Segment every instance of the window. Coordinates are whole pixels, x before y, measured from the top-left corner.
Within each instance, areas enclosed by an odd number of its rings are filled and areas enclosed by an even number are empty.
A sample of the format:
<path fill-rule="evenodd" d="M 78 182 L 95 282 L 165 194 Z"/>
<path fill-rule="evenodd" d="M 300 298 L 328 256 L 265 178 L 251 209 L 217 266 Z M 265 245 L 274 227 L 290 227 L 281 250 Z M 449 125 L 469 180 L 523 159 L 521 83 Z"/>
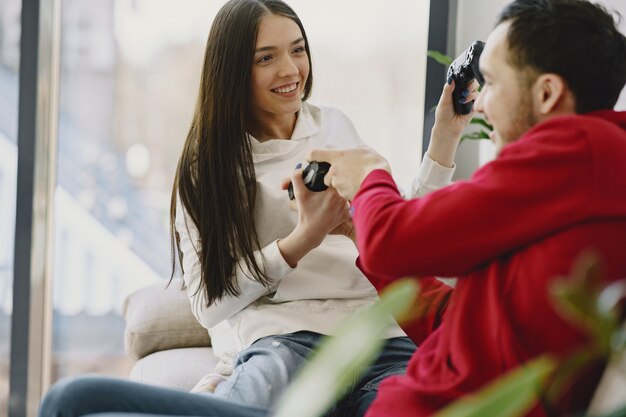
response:
<path fill-rule="evenodd" d="M 183 3 L 151 0 L 64 0 L 62 4 L 58 184 L 56 194 L 56 229 L 52 380 L 84 372 L 127 376 L 132 365 L 123 350 L 123 320 L 120 309 L 126 294 L 154 282 L 165 282 L 170 273 L 168 222 L 169 197 L 176 165 L 193 113 L 206 39 L 212 19 L 224 2 L 196 0 Z M 319 3 L 301 0 L 289 2 L 303 20 L 311 43 L 316 81 L 312 103 L 337 106 L 350 116 L 364 139 L 389 157 L 396 166 L 396 172 L 408 183 L 420 158 L 422 73 L 425 65 L 427 7 L 407 0 L 390 9 L 383 4 L 364 7 L 357 1 Z M 353 19 L 355 8 L 359 8 L 359 19 Z"/>
<path fill-rule="evenodd" d="M 58 97 L 47 95 L 58 107 L 58 147 L 55 213 L 52 362 L 51 381 L 85 372 L 127 376 L 132 364 L 123 351 L 123 320 L 121 313 L 123 300 L 131 291 L 169 278 L 168 205 L 175 166 L 190 122 L 196 97 L 203 54 L 210 23 L 224 1 L 190 0 L 182 4 L 168 0 L 62 0 L 60 87 Z M 294 0 L 290 3 L 303 19 L 312 45 L 316 84 L 311 102 L 339 107 L 351 118 L 364 139 L 390 159 L 398 178 L 407 184 L 420 158 L 421 100 L 426 51 L 427 3 L 403 0 L 391 8 L 382 5 L 364 7 L 356 0 L 342 2 Z M 21 0 L 4 0 L 0 5 L 0 226 L 3 231 L 0 237 L 0 404 L 7 405 L 15 214 L 17 157 L 18 77 Z M 354 19 L 355 8 L 360 11 L 359 19 Z M 37 337 L 29 343 L 41 343 Z M 0 407 L 0 417 L 7 412 Z"/>
<path fill-rule="evenodd" d="M 0 231 L 0 299 L 0 417 L 8 415 L 9 373 L 11 330 L 13 269 L 16 187 L 17 165 L 17 144 L 18 73 L 19 59 L 20 20 L 21 4 L 20 0 L 6 0 L 0 6 Z"/>

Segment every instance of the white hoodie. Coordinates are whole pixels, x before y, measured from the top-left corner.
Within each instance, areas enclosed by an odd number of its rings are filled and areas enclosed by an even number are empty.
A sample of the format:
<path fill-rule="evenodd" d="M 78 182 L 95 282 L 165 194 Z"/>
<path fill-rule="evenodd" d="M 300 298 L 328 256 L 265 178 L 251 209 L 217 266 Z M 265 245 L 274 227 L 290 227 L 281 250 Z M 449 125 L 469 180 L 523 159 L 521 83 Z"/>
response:
<path fill-rule="evenodd" d="M 303 163 L 308 151 L 317 148 L 352 148 L 364 145 L 350 120 L 339 110 L 327 107 L 317 107 L 305 102 L 300 110 L 291 140 L 277 139 L 260 142 L 250 136 L 253 147 L 257 186 L 255 209 L 255 220 L 261 248 L 255 252 L 259 265 L 264 265 L 266 274 L 273 282 L 272 288 L 268 289 L 247 277 L 245 262 L 238 264 L 236 280 L 242 293 L 237 297 L 227 296 L 207 307 L 204 293 L 198 290 L 201 282 L 200 262 L 195 249 L 200 247 L 198 231 L 179 201 L 177 205 L 176 228 L 180 236 L 180 248 L 183 254 L 184 279 L 194 315 L 209 332 L 214 352 L 220 360 L 216 371 L 228 376 L 232 371 L 232 364 L 236 353 L 248 347 L 256 340 L 266 336 L 304 331 L 332 335 L 338 323 L 357 310 L 371 305 L 378 298 L 376 291 L 355 265 L 358 253 L 353 242 L 344 236 L 328 235 L 320 246 L 311 251 L 292 269 L 284 260 L 278 248 L 277 240 L 286 237 L 297 225 L 297 213 L 290 209 L 287 193 L 279 187 L 283 179 L 290 176 L 298 163 Z M 453 169 L 443 168 L 426 157 L 412 186 L 412 195 L 420 195 L 449 183 Z M 386 337 L 405 336 L 404 332 L 394 323 Z"/>

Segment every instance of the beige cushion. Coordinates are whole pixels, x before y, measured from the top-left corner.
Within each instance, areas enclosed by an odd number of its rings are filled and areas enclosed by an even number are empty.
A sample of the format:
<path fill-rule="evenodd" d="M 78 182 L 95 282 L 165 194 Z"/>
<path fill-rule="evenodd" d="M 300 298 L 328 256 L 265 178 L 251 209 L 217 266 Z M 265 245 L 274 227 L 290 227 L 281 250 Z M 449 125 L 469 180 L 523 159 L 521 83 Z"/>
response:
<path fill-rule="evenodd" d="M 213 372 L 216 364 L 217 360 L 213 354 L 212 349 L 204 347 L 205 348 L 184 348 L 161 351 L 149 355 L 136 362 L 128 378 L 133 381 L 185 391 L 190 391 L 199 380 L 207 374 Z"/>
<path fill-rule="evenodd" d="M 191 311 L 190 303 L 187 297 L 186 291 L 182 289 L 180 280 L 175 280 L 166 288 L 166 283 L 158 283 L 139 290 L 129 295 L 126 299 L 124 305 L 124 316 L 126 321 L 125 336 L 125 351 L 134 360 L 140 359 L 151 353 L 164 350 L 188 347 L 210 347 L 210 341 L 207 331 L 197 321 Z"/>

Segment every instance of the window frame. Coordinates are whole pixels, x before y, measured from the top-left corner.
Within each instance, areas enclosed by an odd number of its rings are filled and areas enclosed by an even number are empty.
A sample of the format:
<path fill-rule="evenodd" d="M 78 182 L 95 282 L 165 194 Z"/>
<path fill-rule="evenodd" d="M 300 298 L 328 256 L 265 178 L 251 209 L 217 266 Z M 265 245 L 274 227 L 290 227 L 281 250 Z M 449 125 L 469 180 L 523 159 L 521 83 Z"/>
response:
<path fill-rule="evenodd" d="M 53 196 L 56 180 L 60 29 L 60 0 L 22 0 L 20 54 L 18 122 L 18 150 L 13 287 L 13 308 L 11 320 L 11 342 L 9 388 L 9 417 L 36 417 L 40 401 L 49 384 L 51 344 L 51 293 L 54 201 Z"/>

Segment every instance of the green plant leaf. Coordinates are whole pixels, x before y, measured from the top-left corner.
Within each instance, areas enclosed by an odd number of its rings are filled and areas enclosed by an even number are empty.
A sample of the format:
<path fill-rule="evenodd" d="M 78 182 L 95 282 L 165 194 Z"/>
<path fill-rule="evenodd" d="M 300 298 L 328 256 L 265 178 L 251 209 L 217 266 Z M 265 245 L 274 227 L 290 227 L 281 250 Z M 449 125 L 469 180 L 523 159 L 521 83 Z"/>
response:
<path fill-rule="evenodd" d="M 603 275 L 599 256 L 592 252 L 585 252 L 576 261 L 569 276 L 559 278 L 553 281 L 549 287 L 550 293 L 556 310 L 560 313 L 562 317 L 589 334 L 589 343 L 580 347 L 562 361 L 560 366 L 554 374 L 552 383 L 547 390 L 545 398 L 550 402 L 556 402 L 562 393 L 574 382 L 577 375 L 586 365 L 597 359 L 616 360 L 623 353 L 626 346 L 626 336 L 620 328 L 619 307 L 621 302 L 626 296 L 626 279 L 607 284 L 600 279 Z"/>
<path fill-rule="evenodd" d="M 337 401 L 375 359 L 383 344 L 385 332 L 393 323 L 392 316 L 401 317 L 411 311 L 417 298 L 419 290 L 417 282 L 412 279 L 403 279 L 391 285 L 382 293 L 380 298 L 372 307 L 357 312 L 340 324 L 335 333 L 337 336 L 324 338 L 319 345 L 319 349 L 302 369 L 279 401 L 277 412 L 273 417 L 317 417 L 322 415 Z"/>
<path fill-rule="evenodd" d="M 626 407 L 624 407 L 616 410 L 607 414 L 604 414 L 600 416 L 597 415 L 592 417 L 626 417 Z"/>
<path fill-rule="evenodd" d="M 466 134 L 461 135 L 461 141 L 466 140 L 472 140 L 489 139 L 489 135 L 487 132 L 480 130 L 481 131 L 477 131 Z"/>
<path fill-rule="evenodd" d="M 620 304 L 626 297 L 626 279 L 623 279 L 609 284 L 604 288 L 603 288 L 598 296 L 597 304 L 599 311 L 609 314 L 613 314 L 618 309 Z"/>
<path fill-rule="evenodd" d="M 487 416 L 510 417 L 522 416 L 537 402 L 537 396 L 546 378 L 555 368 L 556 362 L 548 356 L 543 356 L 529 362 L 523 366 L 518 367 L 492 382 L 478 392 L 471 394 L 456 401 L 436 414 L 435 417 L 482 417 Z"/>
<path fill-rule="evenodd" d="M 432 58 L 439 63 L 447 67 L 448 66 L 453 62 L 452 58 L 440 52 L 432 50 L 427 51 L 427 56 Z"/>
<path fill-rule="evenodd" d="M 470 123 L 480 125 L 484 127 L 489 131 L 491 131 L 493 130 L 493 126 L 490 124 L 484 119 L 476 117 L 475 117 L 471 119 Z"/>
<path fill-rule="evenodd" d="M 602 273 L 598 255 L 591 253 L 584 253 L 577 260 L 569 277 L 558 279 L 552 282 L 549 289 L 556 308 L 564 318 L 585 331 L 591 336 L 592 345 L 587 347 L 601 356 L 608 357 L 612 350 L 613 338 L 619 329 L 619 319 L 616 307 L 625 294 L 626 290 L 626 284 L 618 282 L 608 285 L 601 282 Z"/>
<path fill-rule="evenodd" d="M 551 377 L 550 384 L 545 388 L 544 399 L 549 404 L 557 404 L 564 392 L 571 388 L 577 377 L 582 370 L 593 361 L 598 358 L 598 352 L 587 347 L 582 347 L 571 353 L 560 361 L 559 365 L 553 373 Z"/>
<path fill-rule="evenodd" d="M 614 333 L 611 339 L 611 345 L 612 351 L 618 354 L 623 353 L 621 354 L 626 354 L 626 328 L 620 328 Z M 625 371 L 626 373 L 626 368 Z"/>

